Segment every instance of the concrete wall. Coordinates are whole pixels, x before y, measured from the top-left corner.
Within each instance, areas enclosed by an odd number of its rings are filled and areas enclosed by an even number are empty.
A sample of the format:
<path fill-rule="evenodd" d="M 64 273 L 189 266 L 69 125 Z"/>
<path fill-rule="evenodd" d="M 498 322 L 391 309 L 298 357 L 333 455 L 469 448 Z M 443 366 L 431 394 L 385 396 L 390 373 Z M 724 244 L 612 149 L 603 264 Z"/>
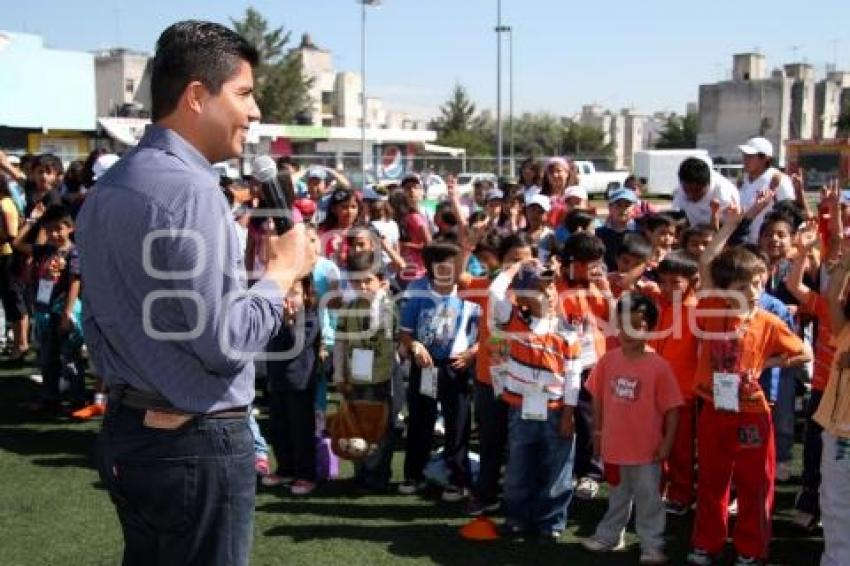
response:
<path fill-rule="evenodd" d="M 341 72 L 336 75 L 335 87 L 336 103 L 335 113 L 336 121 L 334 125 L 342 127 L 360 127 L 360 122 L 362 118 L 362 108 L 360 100 L 362 85 L 361 78 L 359 74 L 351 72 Z"/>
<path fill-rule="evenodd" d="M 41 36 L 8 32 L 0 32 L 0 77 L 4 77 L 4 88 L 0 88 L 0 126 L 15 128 L 32 128 L 78 130 L 94 130 L 96 126 L 96 107 L 94 57 L 91 53 L 46 49 Z"/>
<path fill-rule="evenodd" d="M 124 104 L 137 103 L 143 106 L 145 110 L 150 111 L 150 57 L 144 54 L 128 52 L 122 49 L 95 55 L 95 73 L 97 104 L 97 116 L 114 116 L 119 108 Z"/>
<path fill-rule="evenodd" d="M 698 147 L 706 149 L 713 158 L 722 158 L 732 162 L 739 162 L 741 158 L 738 146 L 752 136 L 763 135 L 773 143 L 779 162 L 784 164 L 785 151 L 783 142 L 788 139 L 791 110 L 791 87 L 794 82 L 783 78 L 772 78 L 767 80 L 749 81 L 727 81 L 711 85 L 701 85 L 699 92 L 700 129 L 697 143 Z"/>

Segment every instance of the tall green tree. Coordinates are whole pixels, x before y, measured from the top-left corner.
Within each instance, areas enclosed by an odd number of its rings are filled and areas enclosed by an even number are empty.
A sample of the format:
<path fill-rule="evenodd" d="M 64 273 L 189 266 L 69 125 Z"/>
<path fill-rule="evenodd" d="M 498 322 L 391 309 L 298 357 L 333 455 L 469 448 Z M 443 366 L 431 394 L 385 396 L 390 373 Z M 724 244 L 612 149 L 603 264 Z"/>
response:
<path fill-rule="evenodd" d="M 695 148 L 697 143 L 697 135 L 699 127 L 699 118 L 697 114 L 689 114 L 683 117 L 675 115 L 669 117 L 664 127 L 656 144 L 656 148 L 661 149 L 686 149 Z"/>
<path fill-rule="evenodd" d="M 475 104 L 471 101 L 465 88 L 461 84 L 456 83 L 450 97 L 440 108 L 441 115 L 435 120 L 436 129 L 443 135 L 453 132 L 462 132 L 467 131 L 471 128 L 476 109 Z"/>
<path fill-rule="evenodd" d="M 234 30 L 244 37 L 256 47 L 260 54 L 260 63 L 254 72 L 255 84 L 255 95 L 265 123 L 293 123 L 298 115 L 306 111 L 312 103 L 309 92 L 312 85 L 312 79 L 304 77 L 300 59 L 286 52 L 286 46 L 290 43 L 291 31 L 285 31 L 282 26 L 275 29 L 269 29 L 268 21 L 254 7 L 249 7 L 241 20 L 231 19 Z"/>

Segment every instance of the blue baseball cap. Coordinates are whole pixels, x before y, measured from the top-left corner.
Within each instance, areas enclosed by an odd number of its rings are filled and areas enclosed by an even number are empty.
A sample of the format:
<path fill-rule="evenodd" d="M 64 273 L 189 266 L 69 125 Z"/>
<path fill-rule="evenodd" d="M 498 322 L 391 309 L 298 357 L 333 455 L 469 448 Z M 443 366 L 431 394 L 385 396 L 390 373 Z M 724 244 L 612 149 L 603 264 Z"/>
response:
<path fill-rule="evenodd" d="M 317 167 L 310 167 L 307 172 L 306 179 L 315 178 L 325 181 L 327 177 L 327 172 L 323 168 Z"/>
<path fill-rule="evenodd" d="M 626 200 L 633 204 L 637 203 L 638 199 L 635 193 L 631 190 L 625 187 L 621 186 L 610 193 L 608 203 L 611 204 L 617 201 L 622 200 Z"/>
<path fill-rule="evenodd" d="M 546 282 L 547 283 L 554 280 L 555 274 L 553 270 L 533 265 L 524 265 L 515 276 L 510 287 L 516 291 L 536 291 L 540 289 L 541 283 Z"/>

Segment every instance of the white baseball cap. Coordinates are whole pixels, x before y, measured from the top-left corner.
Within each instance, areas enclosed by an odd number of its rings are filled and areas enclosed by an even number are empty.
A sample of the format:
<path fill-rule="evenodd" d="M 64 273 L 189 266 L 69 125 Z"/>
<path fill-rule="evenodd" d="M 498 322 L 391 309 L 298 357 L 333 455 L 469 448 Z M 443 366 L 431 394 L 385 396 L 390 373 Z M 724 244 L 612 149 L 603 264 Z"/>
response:
<path fill-rule="evenodd" d="M 525 199 L 526 206 L 537 205 L 541 207 L 544 212 L 549 212 L 551 208 L 551 205 L 549 197 L 541 194 L 535 194 Z"/>
<path fill-rule="evenodd" d="M 751 155 L 762 154 L 768 157 L 773 157 L 773 146 L 770 141 L 763 137 L 755 137 L 748 140 L 746 144 L 739 146 L 740 151 L 746 155 Z"/>
<path fill-rule="evenodd" d="M 118 155 L 109 153 L 111 154 L 104 154 L 98 157 L 92 167 L 93 179 L 97 180 L 101 177 L 120 159 Z"/>
<path fill-rule="evenodd" d="M 589 196 L 587 190 L 583 187 L 579 185 L 574 185 L 567 188 L 564 193 L 564 197 L 565 199 L 573 197 L 574 198 L 578 198 L 584 200 L 589 200 Z"/>

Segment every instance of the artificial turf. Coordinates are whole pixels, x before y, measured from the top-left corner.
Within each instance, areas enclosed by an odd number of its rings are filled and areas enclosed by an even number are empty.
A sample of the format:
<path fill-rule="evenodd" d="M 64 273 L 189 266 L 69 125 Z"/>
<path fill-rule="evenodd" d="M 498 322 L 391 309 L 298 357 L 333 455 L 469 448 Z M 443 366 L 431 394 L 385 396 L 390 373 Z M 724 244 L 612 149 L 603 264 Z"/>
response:
<path fill-rule="evenodd" d="M 341 478 L 324 484 L 309 498 L 294 498 L 281 489 L 259 488 L 256 508 L 252 565 L 382 564 L 433 563 L 446 564 L 636 564 L 639 556 L 637 542 L 631 527 L 627 539 L 629 550 L 623 553 L 591 556 L 579 546 L 579 538 L 589 536 L 605 509 L 604 497 L 591 502 L 573 501 L 567 531 L 559 543 L 498 541 L 482 543 L 464 541 L 458 534 L 458 528 L 467 521 L 462 504 L 446 504 L 427 497 L 395 495 L 360 495 L 351 480 L 351 465 L 343 463 Z M 98 422 L 79 423 L 64 419 L 37 418 L 24 405 L 37 396 L 39 386 L 27 378 L 34 370 L 28 367 L 12 368 L 0 366 L 0 566 L 37 565 L 119 565 L 123 541 L 115 513 L 93 467 L 93 448 Z M 789 520 L 795 489 L 791 484 L 778 487 L 771 564 L 804 565 L 817 564 L 822 548 L 820 533 L 805 535 L 794 529 Z M 667 538 L 671 564 L 684 564 L 692 517 L 668 519 Z M 394 479 L 400 480 L 403 455 L 398 452 L 394 459 Z M 800 444 L 795 446 L 795 473 L 800 474 Z M 729 547 L 725 563 L 730 563 L 734 555 Z"/>

